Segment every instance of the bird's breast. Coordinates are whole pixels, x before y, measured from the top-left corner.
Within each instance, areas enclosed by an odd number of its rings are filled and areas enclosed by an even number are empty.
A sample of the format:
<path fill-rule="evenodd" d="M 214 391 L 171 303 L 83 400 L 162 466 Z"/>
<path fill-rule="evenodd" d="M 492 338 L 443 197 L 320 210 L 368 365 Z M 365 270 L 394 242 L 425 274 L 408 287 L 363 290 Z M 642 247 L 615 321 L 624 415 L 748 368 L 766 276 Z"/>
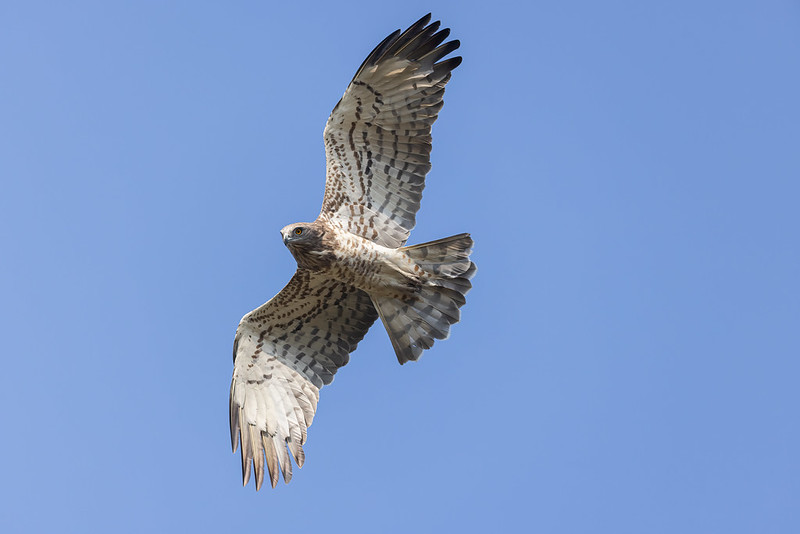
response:
<path fill-rule="evenodd" d="M 337 245 L 334 249 L 334 259 L 331 265 L 331 274 L 336 278 L 374 295 L 392 296 L 399 298 L 414 292 L 419 285 L 413 273 L 413 263 L 407 255 L 400 250 L 384 247 L 357 235 L 343 233 L 337 236 Z"/>

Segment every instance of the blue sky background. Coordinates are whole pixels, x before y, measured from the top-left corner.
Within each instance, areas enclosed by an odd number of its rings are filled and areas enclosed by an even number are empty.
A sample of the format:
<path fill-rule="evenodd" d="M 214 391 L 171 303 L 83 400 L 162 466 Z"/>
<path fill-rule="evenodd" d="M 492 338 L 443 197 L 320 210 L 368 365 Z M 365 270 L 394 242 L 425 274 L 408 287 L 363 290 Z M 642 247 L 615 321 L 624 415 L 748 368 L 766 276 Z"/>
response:
<path fill-rule="evenodd" d="M 0 333 L 4 370 L 0 377 L 0 530 L 7 532 L 479 532 L 616 533 L 800 532 L 800 237 L 800 4 L 793 2 L 410 2 L 395 3 L 134 2 L 3 2 L 0 6 Z M 281 226 L 317 216 L 324 184 L 323 124 L 364 56 L 387 34 L 430 11 L 452 29 L 465 61 L 454 74 L 434 136 L 433 166 L 412 244 L 469 230 L 479 268 L 461 324 L 418 363 L 398 367 L 385 331 L 376 326 L 331 386 L 324 389 L 306 449 L 308 462 L 289 485 L 260 491 L 241 487 L 239 458 L 230 453 L 227 407 L 234 330 L 241 316 L 282 289 L 295 267 L 278 236 Z"/>

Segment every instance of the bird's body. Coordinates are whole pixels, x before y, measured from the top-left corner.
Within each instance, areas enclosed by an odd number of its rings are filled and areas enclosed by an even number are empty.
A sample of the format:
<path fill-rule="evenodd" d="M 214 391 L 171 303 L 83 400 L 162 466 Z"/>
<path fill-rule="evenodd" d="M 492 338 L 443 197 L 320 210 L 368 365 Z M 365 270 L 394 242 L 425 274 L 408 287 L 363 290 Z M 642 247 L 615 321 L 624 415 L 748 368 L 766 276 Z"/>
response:
<path fill-rule="evenodd" d="M 417 245 L 404 246 L 414 225 L 430 163 L 431 127 L 441 108 L 445 86 L 461 57 L 440 60 L 459 46 L 458 40 L 443 43 L 449 33 L 426 15 L 402 34 L 398 29 L 374 49 L 359 69 L 328 120 L 324 134 L 327 159 L 327 177 L 322 209 L 315 221 L 288 225 L 281 230 L 283 241 L 297 261 L 297 272 L 277 296 L 242 318 L 236 332 L 230 402 L 231 436 L 234 452 L 241 441 L 243 478 L 245 485 L 254 469 L 257 490 L 264 481 L 265 467 L 274 488 L 281 471 L 287 483 L 291 477 L 291 454 L 299 467 L 304 463 L 303 445 L 315 413 L 321 387 L 329 383 L 378 317 L 385 326 L 399 363 L 415 360 L 438 339 L 448 338 L 451 325 L 457 323 L 476 268 L 470 257 L 473 241 L 467 233 Z"/>
<path fill-rule="evenodd" d="M 297 223 L 286 227 L 281 231 L 285 242 L 295 258 L 299 267 L 308 269 L 318 274 L 341 281 L 362 290 L 375 297 L 384 297 L 401 299 L 410 297 L 421 284 L 432 276 L 416 265 L 410 255 L 401 249 L 385 247 L 334 225 L 319 221 L 312 223 Z M 305 234 L 292 238 L 296 229 Z"/>

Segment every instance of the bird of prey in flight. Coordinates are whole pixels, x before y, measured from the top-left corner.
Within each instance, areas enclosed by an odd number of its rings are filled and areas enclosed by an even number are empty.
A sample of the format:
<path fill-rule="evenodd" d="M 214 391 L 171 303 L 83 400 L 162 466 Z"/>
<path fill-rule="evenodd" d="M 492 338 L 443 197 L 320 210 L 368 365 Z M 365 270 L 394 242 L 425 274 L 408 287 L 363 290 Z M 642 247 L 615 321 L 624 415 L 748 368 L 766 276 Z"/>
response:
<path fill-rule="evenodd" d="M 233 451 L 241 444 L 243 480 L 246 485 L 253 471 L 257 490 L 261 487 L 266 471 L 274 488 L 281 472 L 287 484 L 293 475 L 290 453 L 298 467 L 303 466 L 307 429 L 313 421 L 321 387 L 330 383 L 378 317 L 384 325 L 400 364 L 416 359 L 438 339 L 447 339 L 452 324 L 458 322 L 476 267 L 469 257 L 474 243 L 468 233 L 405 247 L 419 208 L 426 175 L 430 169 L 431 127 L 442 107 L 445 86 L 462 57 L 444 58 L 459 47 L 458 40 L 445 41 L 450 33 L 427 15 L 402 32 L 397 30 L 382 41 L 364 60 L 328 120 L 323 133 L 327 161 L 325 193 L 317 220 L 292 224 L 281 229 L 282 240 L 297 261 L 297 270 L 287 285 L 271 300 L 244 316 L 237 328 L 233 351 L 234 367 L 230 393 L 230 426 Z"/>

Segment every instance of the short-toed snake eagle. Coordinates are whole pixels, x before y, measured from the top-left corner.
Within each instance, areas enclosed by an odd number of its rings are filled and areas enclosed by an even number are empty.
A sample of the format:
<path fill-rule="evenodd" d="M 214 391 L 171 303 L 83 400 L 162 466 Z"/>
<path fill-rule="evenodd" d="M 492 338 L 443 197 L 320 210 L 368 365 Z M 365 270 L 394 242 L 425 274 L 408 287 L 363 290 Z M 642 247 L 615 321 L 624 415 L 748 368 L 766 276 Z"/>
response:
<path fill-rule="evenodd" d="M 466 233 L 418 245 L 404 246 L 415 223 L 426 175 L 430 169 L 431 127 L 442 107 L 445 86 L 462 57 L 443 58 L 459 47 L 458 40 L 444 42 L 450 33 L 427 15 L 406 30 L 393 32 L 368 55 L 329 117 L 323 134 L 328 166 L 322 210 L 314 222 L 293 224 L 281 229 L 282 239 L 297 261 L 297 271 L 286 287 L 267 303 L 245 315 L 237 328 L 234 346 L 234 368 L 230 394 L 230 427 L 234 453 L 241 441 L 243 478 L 246 485 L 253 470 L 258 490 L 264 481 L 265 467 L 274 488 L 281 471 L 286 482 L 292 477 L 290 453 L 299 467 L 304 463 L 303 445 L 315 413 L 320 388 L 331 382 L 378 316 L 383 321 L 400 364 L 418 359 L 423 350 L 431 348 L 435 339 L 445 339 L 457 321 L 476 266 L 469 258 L 474 241 Z"/>

